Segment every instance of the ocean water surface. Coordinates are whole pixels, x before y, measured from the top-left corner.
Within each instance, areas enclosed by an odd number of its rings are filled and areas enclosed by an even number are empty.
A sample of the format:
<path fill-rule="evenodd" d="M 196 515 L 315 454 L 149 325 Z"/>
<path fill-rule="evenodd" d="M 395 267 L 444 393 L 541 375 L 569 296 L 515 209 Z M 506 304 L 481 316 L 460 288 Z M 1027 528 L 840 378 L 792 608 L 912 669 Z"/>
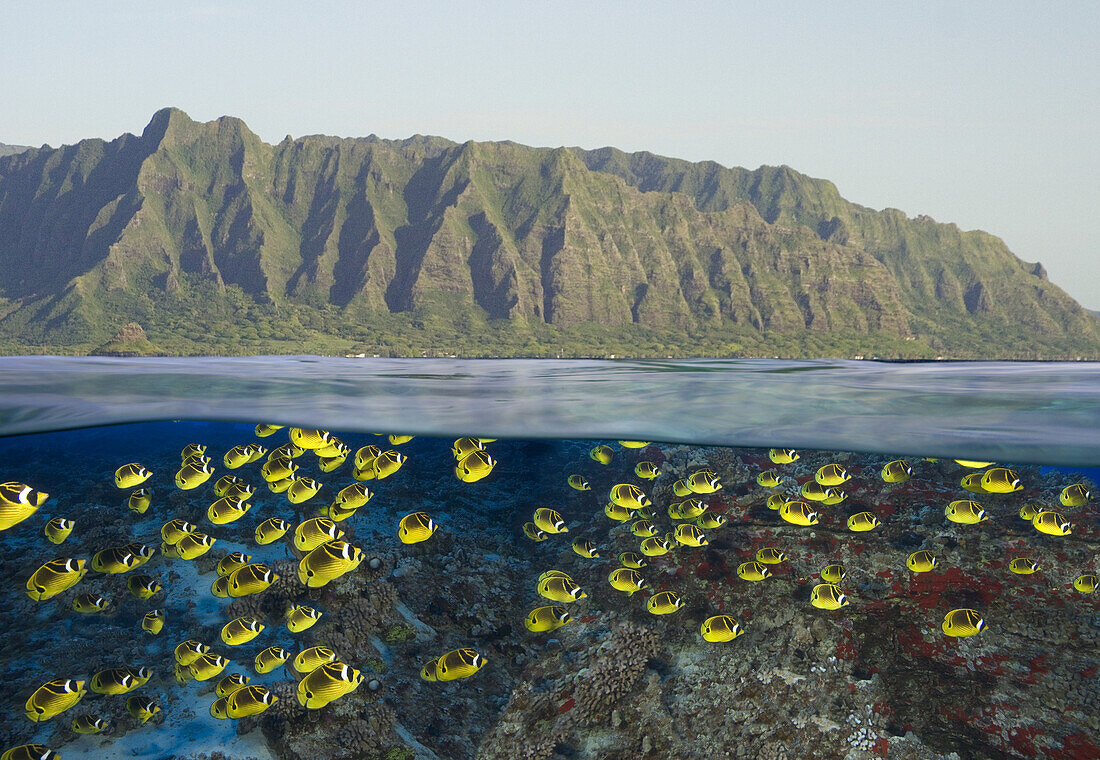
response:
<path fill-rule="evenodd" d="M 1100 607 L 1090 587 L 1099 568 L 1100 530 L 1093 477 L 1100 462 L 1100 366 L 1084 364 L 889 364 L 825 361 L 549 362 L 282 358 L 125 360 L 19 357 L 0 360 L 0 482 L 19 484 L 3 493 L 0 667 L 5 675 L 0 748 L 20 757 L 184 759 L 427 758 L 1084 758 L 1100 758 Z M 41 601 L 31 593 L 39 567 L 68 558 L 86 563 L 74 584 Z M 237 551 L 269 574 L 238 596 L 219 593 Z M 327 546 L 344 552 L 349 564 L 321 585 L 309 582 Z M 82 682 L 75 705 L 40 689 L 56 679 Z M 230 718 L 231 673 L 250 679 Z M 50 540 L 51 519 L 75 523 L 60 544 Z M 193 669 L 185 642 L 199 642 L 210 659 Z M 256 657 L 285 649 L 288 661 L 258 668 Z M 238 478 L 244 499 L 221 499 L 228 477 Z M 100 733 L 76 733 L 73 721 L 103 719 Z M 17 504 L 35 491 L 49 494 L 37 509 Z M 145 630 L 152 611 L 164 613 L 160 633 Z M 206 449 L 181 476 L 193 443 Z M 271 535 L 271 520 L 285 521 L 286 535 Z M 321 617 L 302 628 L 303 606 Z"/>

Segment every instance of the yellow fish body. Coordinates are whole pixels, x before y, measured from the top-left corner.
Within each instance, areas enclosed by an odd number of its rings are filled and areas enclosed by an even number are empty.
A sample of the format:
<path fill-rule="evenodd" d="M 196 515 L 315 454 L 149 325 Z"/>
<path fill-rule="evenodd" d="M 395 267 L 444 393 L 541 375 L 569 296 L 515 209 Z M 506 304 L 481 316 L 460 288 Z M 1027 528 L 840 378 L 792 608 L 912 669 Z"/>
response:
<path fill-rule="evenodd" d="M 724 526 L 727 522 L 726 515 L 705 513 L 696 518 L 695 524 L 702 529 L 716 529 Z"/>
<path fill-rule="evenodd" d="M 642 538 L 648 538 L 657 534 L 657 529 L 651 521 L 647 520 L 638 520 L 631 524 L 631 533 L 635 536 Z"/>
<path fill-rule="evenodd" d="M 533 522 L 526 522 L 523 526 L 523 532 L 527 537 L 536 542 L 540 542 L 545 540 L 548 538 L 548 534 L 535 526 Z"/>
<path fill-rule="evenodd" d="M 557 511 L 549 508 L 539 508 L 534 511 L 533 520 L 536 527 L 548 534 L 554 534 L 568 532 L 568 528 L 561 516 Z"/>
<path fill-rule="evenodd" d="M 787 501 L 779 508 L 779 515 L 782 520 L 789 523 L 800 526 L 810 526 L 819 523 L 819 514 L 811 508 L 808 503 L 800 501 Z"/>
<path fill-rule="evenodd" d="M 647 609 L 651 614 L 658 615 L 672 614 L 682 608 L 685 605 L 678 595 L 670 591 L 664 591 L 651 596 L 647 601 Z"/>
<path fill-rule="evenodd" d="M 341 540 L 336 540 L 321 545 L 313 550 L 300 561 L 298 572 L 299 580 L 308 587 L 313 588 L 321 587 L 333 580 L 357 568 L 364 559 L 364 551 Z"/>
<path fill-rule="evenodd" d="M 217 539 L 206 534 L 195 531 L 184 536 L 175 544 L 175 554 L 181 559 L 189 561 L 205 554 L 210 550 Z"/>
<path fill-rule="evenodd" d="M 767 508 L 774 511 L 779 511 L 787 501 L 787 499 L 783 494 L 777 493 L 769 496 L 766 502 Z"/>
<path fill-rule="evenodd" d="M 721 489 L 722 485 L 717 475 L 713 472 L 709 470 L 699 470 L 694 473 L 685 480 L 686 487 L 693 493 L 698 494 L 709 494 L 714 493 Z"/>
<path fill-rule="evenodd" d="M 11 481 L 0 483 L 0 530 L 5 530 L 10 528 L 26 519 L 36 512 L 48 498 L 48 494 L 34 489 L 21 483 Z"/>
<path fill-rule="evenodd" d="M 640 550 L 643 555 L 651 557 L 662 556 L 668 553 L 671 548 L 671 543 L 666 539 L 660 536 L 652 536 L 644 539 L 641 543 Z"/>
<path fill-rule="evenodd" d="M 201 655 L 206 654 L 209 650 L 207 646 L 196 640 L 186 640 L 177 645 L 174 650 L 174 656 L 177 663 L 181 665 L 188 666 L 198 659 Z"/>
<path fill-rule="evenodd" d="M 463 648 L 450 651 L 439 657 L 436 663 L 436 676 L 438 681 L 447 681 L 470 677 L 477 673 L 486 663 L 485 658 L 479 653 L 472 649 Z"/>
<path fill-rule="evenodd" d="M 228 597 L 238 598 L 262 592 L 279 578 L 278 574 L 262 563 L 251 563 L 235 570 L 227 576 L 226 586 Z"/>
<path fill-rule="evenodd" d="M 674 482 L 672 488 L 674 495 L 681 498 L 690 496 L 694 493 L 687 483 L 686 479 L 679 479 Z"/>
<path fill-rule="evenodd" d="M 292 653 L 277 646 L 273 646 L 261 651 L 254 659 L 254 668 L 257 673 L 264 674 L 269 672 L 282 665 L 290 658 Z"/>
<path fill-rule="evenodd" d="M 779 564 L 786 560 L 787 556 L 785 553 L 773 547 L 763 547 L 755 552 L 755 558 L 756 562 L 767 565 Z"/>
<path fill-rule="evenodd" d="M 361 672 L 339 662 L 333 662 L 321 666 L 306 675 L 298 684 L 297 697 L 300 704 L 307 709 L 319 709 L 356 689 L 365 680 Z"/>
<path fill-rule="evenodd" d="M 148 668 L 142 667 L 137 669 L 127 668 L 113 668 L 100 671 L 93 675 L 90 685 L 92 691 L 99 694 L 114 695 L 125 694 L 140 688 L 152 678 L 152 671 Z"/>
<path fill-rule="evenodd" d="M 848 605 L 850 603 L 843 591 L 837 585 L 829 583 L 823 583 L 815 586 L 811 593 L 811 605 L 818 609 L 831 610 L 836 610 Z"/>
<path fill-rule="evenodd" d="M 795 449 L 787 449 L 773 448 L 769 450 L 769 458 L 772 463 L 777 464 L 788 464 L 798 460 L 800 456 Z"/>
<path fill-rule="evenodd" d="M 208 464 L 204 464 L 200 466 L 193 464 L 189 464 L 182 467 L 175 475 L 175 483 L 177 487 L 182 490 L 193 490 L 209 480 L 215 470 Z"/>
<path fill-rule="evenodd" d="M 144 615 L 142 622 L 142 629 L 152 635 L 159 635 L 163 628 L 165 621 L 165 612 L 162 610 L 152 610 Z"/>
<path fill-rule="evenodd" d="M 1078 483 L 1066 487 L 1059 493 L 1059 500 L 1062 505 L 1068 507 L 1079 507 L 1087 504 L 1091 496 L 1090 491 L 1086 485 L 1082 483 Z"/>
<path fill-rule="evenodd" d="M 912 475 L 912 466 L 904 459 L 889 461 L 880 471 L 880 476 L 883 481 L 887 483 L 903 483 L 909 480 Z"/>
<path fill-rule="evenodd" d="M 675 540 L 679 543 L 686 546 L 697 547 L 705 546 L 709 543 L 704 533 L 696 525 L 689 523 L 681 523 L 676 526 L 674 534 Z"/>
<path fill-rule="evenodd" d="M 289 522 L 277 517 L 273 517 L 266 520 L 258 525 L 254 532 L 254 536 L 255 542 L 259 545 L 265 545 L 270 544 L 280 539 L 287 533 L 291 526 Z"/>
<path fill-rule="evenodd" d="M 75 522 L 62 517 L 56 517 L 48 521 L 44 528 L 44 534 L 51 543 L 58 545 L 64 542 L 71 534 L 75 525 Z"/>
<path fill-rule="evenodd" d="M 219 576 L 227 576 L 237 569 L 246 565 L 251 561 L 251 556 L 240 552 L 231 552 L 221 559 L 215 569 Z"/>
<path fill-rule="evenodd" d="M 650 442 L 642 441 L 637 441 L 621 440 L 617 442 L 625 448 L 633 449 L 637 449 L 644 448 L 650 445 Z"/>
<path fill-rule="evenodd" d="M 344 532 L 337 527 L 335 522 L 329 519 L 319 517 L 305 520 L 296 527 L 293 540 L 294 545 L 299 551 L 308 552 L 323 544 L 340 538 L 344 536 Z"/>
<path fill-rule="evenodd" d="M 405 544 L 412 544 L 424 541 L 431 537 L 437 531 L 438 526 L 426 512 L 416 512 L 405 516 L 399 521 L 398 532 L 399 540 Z"/>
<path fill-rule="evenodd" d="M 987 470 L 983 473 L 980 482 L 982 487 L 986 492 L 1004 494 L 1018 491 L 1023 488 L 1019 475 L 1013 470 L 1002 467 L 995 467 Z"/>
<path fill-rule="evenodd" d="M 134 597 L 143 600 L 147 600 L 162 590 L 162 586 L 153 577 L 142 574 L 129 577 L 127 584 L 128 589 Z"/>
<path fill-rule="evenodd" d="M 938 564 L 938 560 L 929 550 L 920 550 L 909 555 L 906 561 L 906 565 L 909 570 L 915 573 L 931 572 Z"/>
<path fill-rule="evenodd" d="M 303 605 L 295 605 L 288 608 L 285 615 L 286 625 L 289 631 L 296 633 L 301 632 L 310 628 L 320 620 L 322 613 L 311 607 Z"/>
<path fill-rule="evenodd" d="M 636 476 L 646 480 L 652 480 L 657 478 L 661 474 L 661 470 L 655 463 L 647 461 L 643 461 L 636 464 L 634 470 Z"/>
<path fill-rule="evenodd" d="M 820 572 L 820 577 L 822 581 L 829 584 L 836 585 L 843 581 L 846 576 L 846 569 L 842 564 L 834 563 L 825 566 Z"/>
<path fill-rule="evenodd" d="M 775 469 L 770 469 L 762 472 L 757 475 L 756 480 L 757 484 L 766 488 L 778 487 L 781 483 L 778 473 Z"/>
<path fill-rule="evenodd" d="M 588 481 L 582 476 L 578 474 L 568 476 L 567 481 L 568 485 L 572 488 L 579 491 L 587 491 L 591 490 Z"/>
<path fill-rule="evenodd" d="M 231 469 L 237 469 L 249 463 L 251 458 L 251 451 L 246 445 L 237 445 L 225 453 L 223 457 L 223 463 L 226 468 Z"/>
<path fill-rule="evenodd" d="M 704 640 L 713 643 L 725 643 L 733 640 L 745 632 L 732 617 L 725 615 L 719 615 L 705 619 L 700 628 L 700 633 Z"/>
<path fill-rule="evenodd" d="M 613 503 L 614 502 L 608 502 L 603 511 L 606 516 L 616 522 L 626 522 L 632 519 L 634 513 L 630 510 L 626 508 Z"/>
<path fill-rule="evenodd" d="M 115 484 L 119 489 L 130 489 L 143 483 L 151 477 L 152 472 L 139 463 L 129 463 L 117 469 L 114 476 Z"/>
<path fill-rule="evenodd" d="M 530 631 L 537 633 L 553 631 L 568 623 L 572 619 L 565 607 L 553 606 L 542 606 L 531 611 L 524 620 L 525 627 Z"/>
<path fill-rule="evenodd" d="M 568 577 L 553 576 L 541 579 L 537 585 L 537 593 L 543 597 L 556 602 L 570 603 L 587 597 L 586 593 L 574 582 Z"/>
<path fill-rule="evenodd" d="M 29 597 L 36 601 L 44 601 L 52 598 L 75 585 L 85 576 L 87 571 L 85 560 L 58 558 L 45 563 L 31 575 L 26 584 L 26 590 Z"/>
<path fill-rule="evenodd" d="M 969 500 L 957 500 L 949 503 L 945 510 L 945 515 L 949 521 L 960 524 L 977 524 L 988 519 L 988 515 L 982 506 L 977 502 Z"/>
<path fill-rule="evenodd" d="M 945 635 L 952 637 L 967 637 L 976 635 L 986 628 L 984 620 L 974 609 L 956 609 L 948 612 L 941 625 L 941 629 Z"/>
<path fill-rule="evenodd" d="M 1035 561 L 1028 558 L 1019 557 L 1011 560 L 1008 566 L 1009 571 L 1018 575 L 1027 575 L 1032 574 L 1039 569 L 1039 564 Z"/>
<path fill-rule="evenodd" d="M 496 460 L 484 450 L 477 450 L 468 454 L 458 461 L 454 471 L 457 478 L 462 482 L 471 483 L 479 481 L 488 476 L 496 465 Z"/>
<path fill-rule="evenodd" d="M 758 582 L 764 580 L 772 575 L 768 567 L 760 562 L 753 561 L 739 564 L 736 572 L 739 578 L 751 582 Z"/>
<path fill-rule="evenodd" d="M 849 472 L 843 467 L 837 464 L 827 464 L 818 469 L 815 473 L 814 477 L 814 481 L 823 486 L 828 487 L 840 486 L 849 480 L 851 476 Z"/>
<path fill-rule="evenodd" d="M 609 465 L 613 459 L 613 451 L 608 445 L 599 445 L 590 450 L 589 455 L 590 458 L 602 465 Z"/>
<path fill-rule="evenodd" d="M 161 711 L 161 707 L 154 700 L 138 696 L 134 696 L 127 699 L 126 707 L 131 716 L 140 720 L 143 725 Z"/>
<path fill-rule="evenodd" d="M 598 558 L 600 555 L 594 543 L 587 539 L 577 538 L 572 543 L 572 548 L 575 553 L 586 558 Z"/>
<path fill-rule="evenodd" d="M 230 661 L 222 656 L 210 653 L 205 653 L 196 658 L 191 664 L 187 666 L 192 678 L 198 681 L 204 681 L 209 680 L 221 674 Z"/>
<path fill-rule="evenodd" d="M 1096 575 L 1092 574 L 1082 574 L 1073 580 L 1073 585 L 1074 589 L 1083 594 L 1090 594 L 1094 593 L 1098 585 L 1098 579 Z"/>
<path fill-rule="evenodd" d="M 626 593 L 630 596 L 639 591 L 648 588 L 645 580 L 637 570 L 627 567 L 614 569 L 609 575 L 608 580 L 611 586 L 615 589 Z"/>
<path fill-rule="evenodd" d="M 624 552 L 619 554 L 617 558 L 621 565 L 627 568 L 636 569 L 640 569 L 646 567 L 648 563 L 645 560 L 643 556 L 633 552 Z"/>
<path fill-rule="evenodd" d="M 292 503 L 296 504 L 305 502 L 317 494 L 323 484 L 311 478 L 305 477 L 297 477 L 292 482 L 286 492 L 288 500 Z"/>
<path fill-rule="evenodd" d="M 976 494 L 984 494 L 988 493 L 982 485 L 982 478 L 983 474 L 980 472 L 966 474 L 960 481 L 960 485 L 963 489 Z"/>
<path fill-rule="evenodd" d="M 251 509 L 252 505 L 244 501 L 227 497 L 222 497 L 208 506 L 207 513 L 207 518 L 212 524 L 221 525 L 232 523 L 243 516 Z"/>
<path fill-rule="evenodd" d="M 265 626 L 252 616 L 242 616 L 230 621 L 223 626 L 220 633 L 221 640 L 228 646 L 237 646 L 248 642 L 255 638 L 264 630 Z"/>
<path fill-rule="evenodd" d="M 37 688 L 27 700 L 25 704 L 25 714 L 33 722 L 37 723 L 47 721 L 79 703 L 86 693 L 84 682 L 72 679 L 54 679 Z"/>
<path fill-rule="evenodd" d="M 1073 526 L 1064 515 L 1053 511 L 1040 511 L 1033 519 L 1032 523 L 1034 528 L 1038 531 L 1045 534 L 1055 536 L 1062 536 L 1069 535 L 1072 531 Z"/>
<path fill-rule="evenodd" d="M 406 456 L 394 450 L 390 450 L 381 453 L 372 461 L 372 467 L 376 479 L 383 479 L 398 471 L 407 460 Z"/>
<path fill-rule="evenodd" d="M 867 532 L 872 530 L 879 526 L 880 522 L 874 514 L 864 510 L 849 517 L 846 524 L 849 530 L 853 532 Z"/>
<path fill-rule="evenodd" d="M 227 697 L 227 718 L 236 719 L 257 715 L 268 709 L 278 698 L 266 688 L 256 685 L 247 685 L 230 693 Z"/>
<path fill-rule="evenodd" d="M 615 504 L 631 511 L 641 509 L 650 505 L 651 502 L 647 495 L 639 488 L 632 484 L 622 483 L 613 486 L 610 492 L 610 501 Z"/>
<path fill-rule="evenodd" d="M 83 735 L 92 735 L 100 733 L 108 727 L 108 723 L 105 719 L 88 714 L 82 714 L 73 719 L 70 725 L 72 732 Z M 44 757 L 36 754 L 35 758 Z"/>

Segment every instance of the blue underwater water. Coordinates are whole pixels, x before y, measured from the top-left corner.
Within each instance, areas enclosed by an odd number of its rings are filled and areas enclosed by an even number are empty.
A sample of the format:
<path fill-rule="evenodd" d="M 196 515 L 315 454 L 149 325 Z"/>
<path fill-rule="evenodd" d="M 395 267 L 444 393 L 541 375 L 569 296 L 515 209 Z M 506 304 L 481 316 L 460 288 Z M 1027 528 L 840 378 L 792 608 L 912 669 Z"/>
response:
<path fill-rule="evenodd" d="M 87 360 L 22 357 L 0 363 L 0 482 L 21 482 L 51 494 L 40 510 L 0 534 L 3 696 L 0 750 L 38 742 L 66 758 L 141 758 L 145 760 L 428 758 L 625 760 L 639 758 L 1095 758 L 1100 756 L 1100 606 L 1073 581 L 1100 569 L 1100 513 L 1093 502 L 1063 507 L 1061 489 L 1079 481 L 1094 491 L 1100 462 L 1100 401 L 1096 365 L 887 365 L 847 362 L 440 362 L 260 358 L 236 360 Z M 257 546 L 253 529 L 272 516 L 296 525 L 318 515 L 353 478 L 351 458 L 367 444 L 398 451 L 408 459 L 387 478 L 363 481 L 373 498 L 337 527 L 365 559 L 357 569 L 317 590 L 303 586 L 296 573 L 303 555 L 289 538 Z M 693 498 L 727 523 L 707 530 L 705 546 L 678 544 L 639 570 L 648 587 L 631 596 L 610 587 L 608 576 L 643 540 L 605 511 L 613 485 L 635 484 L 648 496 L 658 537 L 677 529 L 668 507 Z M 353 456 L 329 473 L 309 450 L 294 461 L 323 487 L 300 505 L 268 489 L 257 462 L 228 470 L 221 456 L 237 444 L 285 444 L 288 430 L 257 438 L 258 421 L 331 429 Z M 315 711 L 297 703 L 298 673 L 284 667 L 257 674 L 252 658 L 268 646 L 297 652 L 322 643 L 364 677 L 356 690 Z M 52 558 L 82 558 L 131 541 L 158 547 L 148 564 L 117 576 L 93 571 L 54 599 L 35 603 L 23 591 L 30 573 Z M 150 682 L 126 696 L 89 693 L 74 707 L 39 725 L 24 716 L 27 697 L 51 678 L 89 679 L 102 669 L 144 666 L 154 671 Z M 776 493 L 791 501 L 830 462 L 848 470 L 844 501 L 822 506 L 815 526 L 791 525 L 765 504 Z M 235 600 L 212 595 L 218 559 L 243 551 L 281 576 L 268 590 Z M 234 671 L 279 697 L 264 714 L 233 720 L 211 717 L 214 684 Z M 206 515 L 218 477 L 233 473 L 257 488 L 249 511 L 236 522 L 214 526 Z M 176 683 L 174 647 L 191 638 L 232 661 L 211 681 Z M 1022 482 L 1018 492 L 975 494 L 959 485 L 974 470 L 951 461 L 953 455 L 1009 466 Z M 165 556 L 159 531 L 175 517 L 218 539 L 208 554 L 190 561 Z M 451 446 L 459 435 L 488 435 L 493 471 L 477 483 L 458 480 Z M 461 647 L 479 653 L 485 665 L 468 678 L 438 683 L 421 677 L 425 663 Z M 131 511 L 113 473 L 129 461 L 151 469 L 152 504 L 144 515 Z M 215 473 L 194 491 L 175 487 L 182 448 L 204 443 Z M 829 564 L 843 564 L 847 605 L 833 611 L 812 607 L 811 595 Z M 575 602 L 552 601 L 536 593 L 543 571 L 567 572 L 587 595 Z M 1043 535 L 1019 515 L 1027 506 L 1059 511 L 1074 525 L 1070 536 Z M 945 637 L 940 624 L 953 609 L 976 609 L 985 627 L 971 638 Z M 254 641 L 231 647 L 220 639 L 221 626 L 245 614 L 267 626 Z M 557 510 L 570 531 L 534 541 L 524 532 L 539 507 Z M 398 520 L 423 510 L 439 528 L 421 544 L 398 541 Z M 539 606 L 560 606 L 571 620 L 553 632 L 529 632 L 523 620 Z M 725 644 L 703 640 L 699 626 L 717 614 L 735 619 L 743 633 Z M 677 496 L 673 484 L 705 468 L 721 478 L 719 491 Z M 323 614 L 313 628 L 292 634 L 282 620 L 288 604 L 308 604 Z M 945 519 L 949 502 L 979 500 L 990 518 L 972 526 Z M 770 546 L 786 555 L 761 582 L 746 580 L 745 565 Z M 164 589 L 148 601 L 130 595 L 126 579 L 141 572 L 155 577 Z M 58 515 L 77 521 L 71 537 L 58 546 L 45 541 L 44 525 Z M 76 735 L 68 725 L 80 713 L 105 717 L 110 727 L 101 735 Z M 133 694 L 155 699 L 162 711 L 144 725 L 125 709 Z M 89 591 L 112 601 L 105 613 L 76 614 L 71 599 Z M 913 470 L 907 483 L 884 483 L 881 467 L 904 456 Z M 905 558 L 925 548 L 938 558 L 933 572 L 911 573 Z M 156 637 L 141 630 L 142 616 L 154 607 L 166 611 L 165 629 Z M 678 595 L 680 608 L 658 616 L 647 603 L 664 591 Z M 847 520 L 864 511 L 877 516 L 877 528 L 853 533 Z M 796 447 L 799 460 L 772 464 L 766 446 Z M 1020 556 L 1038 562 L 1038 572 L 1017 576 L 1008 566 Z M 653 462 L 662 473 L 650 481 L 635 474 L 638 462 Z M 600 556 L 580 556 L 573 539 L 591 540 Z M 780 486 L 762 487 L 755 478 L 775 468 Z M 606 466 L 589 455 L 599 443 L 613 452 Z M 637 449 L 619 445 L 619 438 L 659 441 Z M 591 490 L 570 488 L 569 475 L 582 475 Z M 381 432 L 417 435 L 394 445 Z"/>

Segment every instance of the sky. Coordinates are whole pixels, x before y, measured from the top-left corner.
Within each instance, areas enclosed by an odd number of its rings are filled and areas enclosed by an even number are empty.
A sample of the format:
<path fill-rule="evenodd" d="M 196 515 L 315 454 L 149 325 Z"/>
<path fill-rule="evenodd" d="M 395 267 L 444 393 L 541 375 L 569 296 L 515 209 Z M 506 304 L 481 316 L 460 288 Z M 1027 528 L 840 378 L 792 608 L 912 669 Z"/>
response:
<path fill-rule="evenodd" d="M 875 208 L 891 207 L 999 235 L 1022 260 L 1043 262 L 1051 279 L 1088 308 L 1100 309 L 1100 2 L 668 2 L 525 2 L 286 2 L 6 1 L 1 15 L 6 30 L 0 49 L 0 142 L 38 146 L 141 131 L 155 110 L 171 104 L 200 120 L 237 115 L 266 141 L 310 134 L 403 138 L 419 132 L 457 140 L 510 140 L 536 146 L 616 147 L 732 166 L 781 165 L 834 182 L 845 199 Z"/>

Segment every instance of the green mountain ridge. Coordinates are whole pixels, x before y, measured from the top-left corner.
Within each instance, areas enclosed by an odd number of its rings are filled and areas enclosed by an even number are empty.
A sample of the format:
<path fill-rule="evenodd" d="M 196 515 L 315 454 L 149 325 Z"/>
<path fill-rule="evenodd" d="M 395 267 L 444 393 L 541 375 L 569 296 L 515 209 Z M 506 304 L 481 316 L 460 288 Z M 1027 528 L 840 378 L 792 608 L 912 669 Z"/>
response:
<path fill-rule="evenodd" d="M 158 110 L 142 134 L 28 151 L 0 158 L 0 348 L 8 352 L 88 352 L 109 342 L 124 324 L 135 322 L 167 353 L 341 353 L 499 355 L 730 355 L 1033 358 L 1100 358 L 1100 323 L 1048 279 L 1041 265 L 1020 261 L 997 237 L 889 209 L 877 211 L 845 201 L 831 182 L 807 177 L 785 166 L 750 170 L 605 149 L 533 148 L 511 143 L 459 143 L 422 135 L 403 140 L 312 136 L 266 144 L 234 117 L 198 124 L 177 109 Z"/>
<path fill-rule="evenodd" d="M 0 157 L 20 153 L 31 149 L 30 146 L 13 145 L 2 143 L 0 143 Z"/>

